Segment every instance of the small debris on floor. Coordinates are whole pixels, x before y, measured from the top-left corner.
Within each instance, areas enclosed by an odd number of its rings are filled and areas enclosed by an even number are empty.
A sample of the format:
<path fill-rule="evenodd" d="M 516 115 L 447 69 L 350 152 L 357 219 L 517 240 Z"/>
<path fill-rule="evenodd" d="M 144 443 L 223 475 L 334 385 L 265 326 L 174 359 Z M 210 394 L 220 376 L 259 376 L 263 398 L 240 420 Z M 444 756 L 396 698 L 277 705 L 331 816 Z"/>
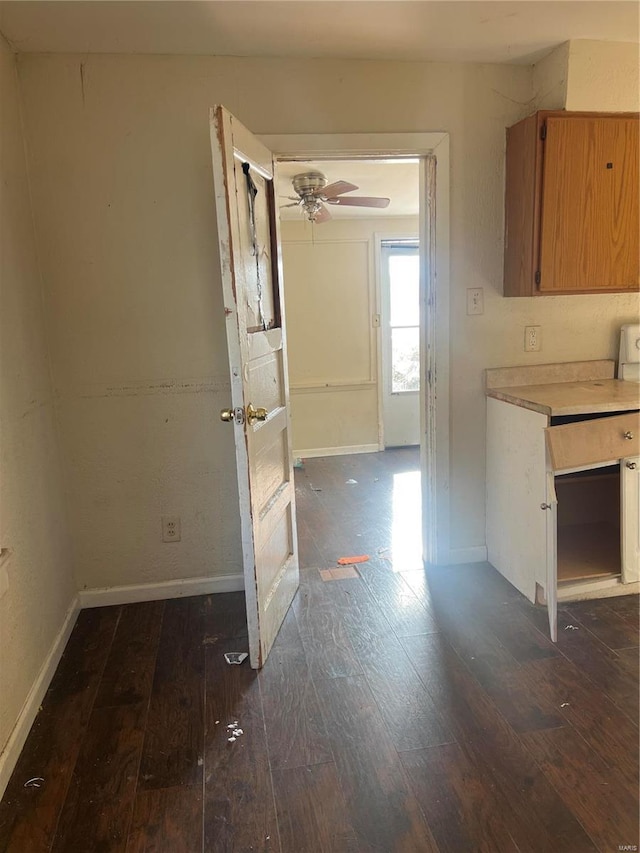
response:
<path fill-rule="evenodd" d="M 224 654 L 225 659 L 228 664 L 235 664 L 239 665 L 248 657 L 248 653 L 244 652 L 241 653 L 237 652 L 228 652 Z"/>
<path fill-rule="evenodd" d="M 303 469 L 304 467 L 304 460 L 298 457 L 294 459 L 293 465 L 294 469 Z"/>
<path fill-rule="evenodd" d="M 202 640 L 202 645 L 213 645 L 218 642 L 219 638 L 218 636 L 211 636 L 209 637 L 205 637 L 203 641 Z"/>
<path fill-rule="evenodd" d="M 381 555 L 388 552 L 390 550 L 389 547 L 381 547 L 376 550 L 377 555 Z"/>
<path fill-rule="evenodd" d="M 357 484 L 358 481 L 354 479 L 350 479 L 346 481 L 345 484 L 350 485 Z"/>
<path fill-rule="evenodd" d="M 228 735 L 230 736 L 226 739 L 231 743 L 235 742 L 238 738 L 244 734 L 243 729 L 238 726 L 238 722 L 237 720 L 227 725 Z"/>
<path fill-rule="evenodd" d="M 24 785 L 25 788 L 31 787 L 36 788 L 41 788 L 44 784 L 45 781 L 43 777 L 32 777 L 25 782 Z"/>
<path fill-rule="evenodd" d="M 314 492 L 321 492 L 322 490 L 322 488 L 316 487 L 311 484 L 310 485 L 310 489 Z"/>
<path fill-rule="evenodd" d="M 567 624 L 569 625 L 565 626 L 564 630 L 579 630 L 579 627 L 571 624 Z"/>
<path fill-rule="evenodd" d="M 343 579 L 354 578 L 358 579 L 359 576 L 356 570 L 353 566 L 346 566 L 342 567 L 329 569 L 318 569 L 319 573 L 323 581 L 329 581 Z"/>
<path fill-rule="evenodd" d="M 355 555 L 357 556 L 344 557 L 338 558 L 337 563 L 339 566 L 352 565 L 369 561 L 370 557 L 367 555 Z"/>
<path fill-rule="evenodd" d="M 563 702 L 565 703 L 561 703 L 560 707 L 563 708 L 571 705 L 570 704 L 569 702 Z"/>

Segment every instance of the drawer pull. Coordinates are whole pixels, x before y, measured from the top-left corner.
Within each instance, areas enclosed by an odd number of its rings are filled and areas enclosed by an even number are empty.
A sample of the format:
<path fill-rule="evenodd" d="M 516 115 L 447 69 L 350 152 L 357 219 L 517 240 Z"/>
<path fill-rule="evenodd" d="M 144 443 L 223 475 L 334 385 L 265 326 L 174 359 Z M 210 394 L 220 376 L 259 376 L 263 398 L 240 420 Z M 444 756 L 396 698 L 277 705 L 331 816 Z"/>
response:
<path fill-rule="evenodd" d="M 632 440 L 634 436 L 633 432 L 629 431 L 625 431 L 623 435 L 624 438 L 628 440 Z"/>
<path fill-rule="evenodd" d="M 631 470 L 635 470 L 637 466 L 638 465 L 634 462 L 628 461 L 625 463 L 627 468 Z"/>

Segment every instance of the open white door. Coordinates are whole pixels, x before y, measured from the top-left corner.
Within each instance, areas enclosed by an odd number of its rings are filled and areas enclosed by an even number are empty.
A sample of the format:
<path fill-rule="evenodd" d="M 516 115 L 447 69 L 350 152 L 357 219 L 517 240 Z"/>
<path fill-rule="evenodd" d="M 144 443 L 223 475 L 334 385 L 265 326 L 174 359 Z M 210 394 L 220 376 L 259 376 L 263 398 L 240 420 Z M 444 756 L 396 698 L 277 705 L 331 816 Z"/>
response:
<path fill-rule="evenodd" d="M 282 283 L 282 268 L 271 152 L 223 107 L 212 108 L 210 124 L 215 194 L 231 382 L 231 407 L 220 413 L 234 431 L 236 454 L 251 667 L 260 668 L 266 659 L 299 584 L 297 545 Z"/>

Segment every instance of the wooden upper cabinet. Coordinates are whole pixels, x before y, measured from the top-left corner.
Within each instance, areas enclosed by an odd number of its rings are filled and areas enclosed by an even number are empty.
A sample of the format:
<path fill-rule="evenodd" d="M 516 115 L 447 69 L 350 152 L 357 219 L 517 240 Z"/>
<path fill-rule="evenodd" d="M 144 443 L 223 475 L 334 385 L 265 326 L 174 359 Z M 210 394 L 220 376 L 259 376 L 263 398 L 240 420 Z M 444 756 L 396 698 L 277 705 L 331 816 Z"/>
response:
<path fill-rule="evenodd" d="M 580 113 L 541 111 L 507 129 L 504 296 L 617 292 L 638 290 L 640 276 L 639 161 L 640 147 L 638 114 Z"/>

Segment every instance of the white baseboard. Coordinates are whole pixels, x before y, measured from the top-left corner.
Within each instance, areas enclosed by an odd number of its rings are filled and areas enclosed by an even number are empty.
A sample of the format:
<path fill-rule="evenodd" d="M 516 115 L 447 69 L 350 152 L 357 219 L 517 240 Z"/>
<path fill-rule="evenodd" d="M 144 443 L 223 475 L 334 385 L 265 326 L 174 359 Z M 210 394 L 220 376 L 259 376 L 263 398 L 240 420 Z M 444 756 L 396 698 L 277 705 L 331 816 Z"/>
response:
<path fill-rule="evenodd" d="M 115 605 L 208 594 L 240 591 L 244 590 L 244 579 L 242 574 L 235 574 L 215 577 L 203 577 L 144 584 L 127 585 L 81 590 L 78 595 L 80 606 L 84 608 Z"/>
<path fill-rule="evenodd" d="M 460 549 L 450 549 L 448 554 L 442 562 L 438 562 L 442 565 L 458 565 L 472 563 L 486 562 L 488 555 L 486 546 L 477 546 L 473 547 Z"/>
<path fill-rule="evenodd" d="M 61 627 L 29 693 L 5 747 L 0 756 L 0 799 L 3 795 L 43 700 L 57 667 L 77 618 L 80 608 L 77 596 L 68 609 Z"/>
<path fill-rule="evenodd" d="M 381 449 L 377 443 L 371 444 L 348 446 L 319 448 L 300 450 L 294 450 L 293 453 L 294 458 L 311 458 L 366 453 L 379 452 Z"/>

